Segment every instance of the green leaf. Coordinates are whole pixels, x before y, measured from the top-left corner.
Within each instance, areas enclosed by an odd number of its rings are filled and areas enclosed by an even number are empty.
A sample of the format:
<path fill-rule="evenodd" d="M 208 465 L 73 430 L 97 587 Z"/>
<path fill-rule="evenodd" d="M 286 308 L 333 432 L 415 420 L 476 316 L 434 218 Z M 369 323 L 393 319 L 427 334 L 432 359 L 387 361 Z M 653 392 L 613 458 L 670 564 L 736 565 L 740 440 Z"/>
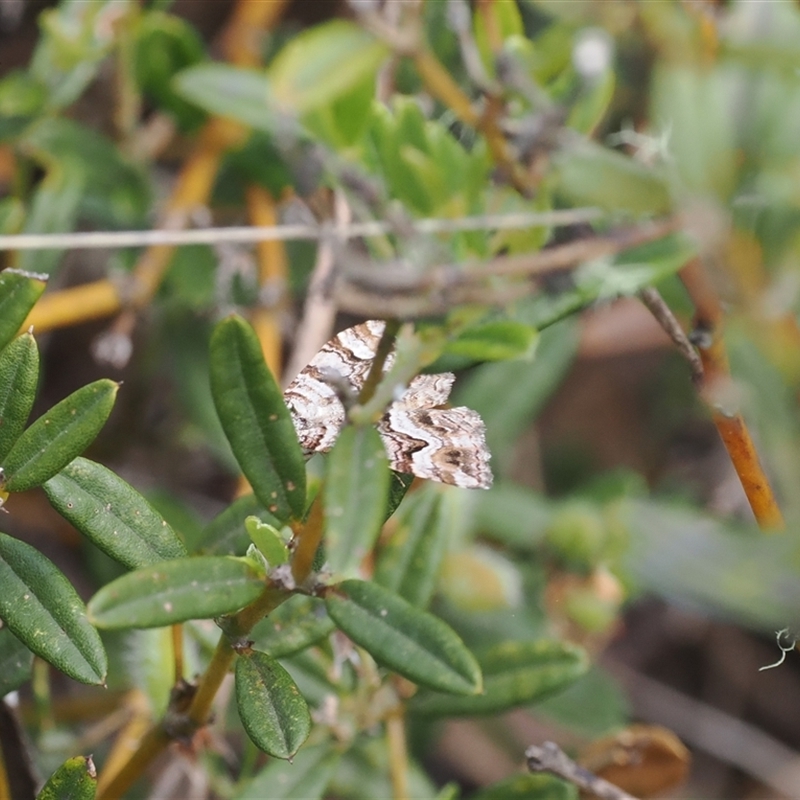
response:
<path fill-rule="evenodd" d="M 204 44 L 196 29 L 185 20 L 175 15 L 156 10 L 151 10 L 143 14 L 139 24 L 136 28 L 135 57 L 136 78 L 144 93 L 154 100 L 159 107 L 173 114 L 183 130 L 191 130 L 203 121 L 204 115 L 176 94 L 170 82 L 175 73 L 205 59 Z"/>
<path fill-rule="evenodd" d="M 32 276 L 16 270 L 7 269 L 0 272 L 0 349 L 4 348 L 16 335 L 37 300 L 44 290 L 46 283 L 40 276 Z"/>
<path fill-rule="evenodd" d="M 448 343 L 445 352 L 450 354 L 464 357 L 476 362 L 510 360 L 530 355 L 538 338 L 538 332 L 528 325 L 510 320 L 497 320 L 473 325 L 461 332 L 456 339 Z"/>
<path fill-rule="evenodd" d="M 329 457 L 327 477 L 324 492 L 326 526 L 325 543 L 327 564 L 335 575 L 348 575 L 356 571 L 363 558 L 370 552 L 379 534 L 384 521 L 390 484 L 388 461 L 380 434 L 373 426 L 348 426 L 340 434 Z"/>
<path fill-rule="evenodd" d="M 361 26 L 349 20 L 334 20 L 306 30 L 296 36 L 283 48 L 270 65 L 269 75 L 275 100 L 285 109 L 302 114 L 329 103 L 358 86 L 369 76 L 374 76 L 379 66 L 390 54 L 389 46 L 378 40 Z"/>
<path fill-rule="evenodd" d="M 325 743 L 302 748 L 291 762 L 280 760 L 271 761 L 244 790 L 234 796 L 234 800 L 306 800 L 321 800 L 330 781 L 340 756 L 330 741 Z"/>
<path fill-rule="evenodd" d="M 273 133 L 277 125 L 274 113 L 268 104 L 269 88 L 264 70 L 247 69 L 220 63 L 204 63 L 182 70 L 172 81 L 172 88 L 187 100 L 213 115 L 229 118 L 266 133 Z"/>
<path fill-rule="evenodd" d="M 433 594 L 449 537 L 449 527 L 441 514 L 441 489 L 426 485 L 407 498 L 398 511 L 396 527 L 389 542 L 381 551 L 376 564 L 374 580 L 385 588 L 395 592 L 414 605 L 423 608 L 427 607 Z"/>
<path fill-rule="evenodd" d="M 17 689 L 30 677 L 33 659 L 33 652 L 19 640 L 8 628 L 0 628 L 0 698 Z"/>
<path fill-rule="evenodd" d="M 459 697 L 431 692 L 420 692 L 410 701 L 409 710 L 422 715 L 468 715 L 497 712 L 533 702 L 568 686 L 588 669 L 589 663 L 587 655 L 581 648 L 565 642 L 544 639 L 535 641 L 506 641 L 487 649 L 478 659 L 484 678 L 484 692 L 481 696 Z"/>
<path fill-rule="evenodd" d="M 100 0 L 88 4 L 68 2 L 46 10 L 37 19 L 42 33 L 30 64 L 30 72 L 48 87 L 49 109 L 63 108 L 73 103 L 95 77 L 102 61 L 114 44 L 115 36 L 115 26 L 111 22 L 116 11 L 113 0 Z"/>
<path fill-rule="evenodd" d="M 271 567 L 279 566 L 288 562 L 289 554 L 286 542 L 277 528 L 271 524 L 263 522 L 253 515 L 245 519 L 245 527 L 251 540 L 265 558 Z"/>
<path fill-rule="evenodd" d="M 651 91 L 652 105 L 652 119 L 658 130 L 669 131 L 669 153 L 685 186 L 694 192 L 703 193 L 714 192 L 722 199 L 728 198 L 737 184 L 737 162 L 740 158 L 737 145 L 737 127 L 734 94 L 742 86 L 739 73 L 727 67 L 700 68 L 662 63 L 654 72 Z"/>
<path fill-rule="evenodd" d="M 66 163 L 59 169 L 51 169 L 37 186 L 28 205 L 28 210 L 22 232 L 26 234 L 45 234 L 69 232 L 75 228 L 78 219 L 81 200 L 85 192 L 85 175 L 74 163 Z M 41 250 L 32 249 L 20 251 L 16 263 L 19 268 L 28 272 L 49 275 L 55 271 L 60 263 L 64 250 L 50 248 Z"/>
<path fill-rule="evenodd" d="M 69 759 L 65 762 L 53 773 L 37 796 L 36 800 L 93 800 L 96 795 L 97 778 L 94 764 L 91 757 L 78 756 Z"/>
<path fill-rule="evenodd" d="M 585 139 L 579 146 L 565 150 L 553 157 L 558 187 L 573 203 L 581 205 L 593 205 L 618 212 L 625 211 L 639 215 L 667 214 L 671 208 L 671 197 L 670 188 L 666 178 L 654 169 L 623 155 Z"/>
<path fill-rule="evenodd" d="M 250 634 L 253 641 L 252 648 L 278 658 L 284 657 L 305 649 L 327 637 L 336 627 L 328 615 L 322 599 L 298 594 L 292 596 L 254 626 Z"/>
<path fill-rule="evenodd" d="M 78 215 L 104 227 L 137 226 L 144 224 L 151 199 L 150 190 L 145 172 L 140 165 L 129 159 L 111 140 L 88 127 L 70 119 L 45 117 L 29 127 L 19 141 L 20 148 L 47 171 L 45 183 L 50 189 L 47 212 L 52 231 L 72 229 Z M 46 210 L 43 205 L 38 212 L 32 208 L 30 219 L 26 224 L 26 231 L 31 232 L 32 219 Z M 53 206 L 59 198 L 66 206 L 62 209 Z M 45 216 L 41 215 L 39 227 L 45 222 Z M 31 267 L 23 260 L 19 266 Z"/>
<path fill-rule="evenodd" d="M 528 488 L 505 482 L 494 484 L 490 491 L 480 493 L 475 502 L 474 522 L 476 531 L 505 545 L 527 552 L 537 551 L 540 547 L 554 511 L 553 504 L 545 497 Z"/>
<path fill-rule="evenodd" d="M 473 408 L 486 423 L 488 449 L 492 453 L 494 469 L 501 473 L 508 469 L 515 446 L 523 430 L 536 416 L 559 384 L 577 352 L 578 338 L 578 327 L 571 320 L 545 331 L 540 336 L 535 358 L 530 362 L 488 364 L 480 367 L 468 377 L 457 393 L 457 403 Z M 503 403 L 498 403 L 498 397 L 502 397 Z"/>
<path fill-rule="evenodd" d="M 101 379 L 79 389 L 52 408 L 33 423 L 18 439 L 4 461 L 5 489 L 10 492 L 20 492 L 42 484 L 53 476 L 83 451 L 95 438 L 106 421 L 113 407 L 119 384 L 107 379 Z"/>
<path fill-rule="evenodd" d="M 180 539 L 164 519 L 141 494 L 114 473 L 101 465 L 83 458 L 76 458 L 44 484 L 43 488 L 54 508 L 77 529 L 108 555 L 131 569 L 135 569 L 186 555 L 186 550 Z"/>
<path fill-rule="evenodd" d="M 578 791 L 576 787 L 558 778 L 549 775 L 539 774 L 519 774 L 511 777 L 485 788 L 470 796 L 470 800 L 578 800 Z"/>
<path fill-rule="evenodd" d="M 218 324 L 212 336 L 210 347 L 211 387 L 217 412 L 233 451 L 255 494 L 266 508 L 281 520 L 301 517 L 305 508 L 305 464 L 291 417 L 278 386 L 264 361 L 259 341 L 251 326 L 240 317 L 232 316 Z"/>
<path fill-rule="evenodd" d="M 482 681 L 479 667 L 473 656 L 455 632 L 440 619 L 415 607 L 399 596 L 373 583 L 355 580 L 347 580 L 330 589 L 325 596 L 326 607 L 337 626 L 355 642 L 366 649 L 381 663 L 418 684 L 461 695 L 474 695 L 481 691 Z"/>
<path fill-rule="evenodd" d="M 8 628 L 32 651 L 75 680 L 90 684 L 98 684 L 104 682 L 107 666 L 106 655 L 97 631 L 89 624 L 84 606 L 71 584 L 54 564 L 29 545 L 4 534 L 0 533 L 0 610 L 0 616 Z"/>
<path fill-rule="evenodd" d="M 277 758 L 291 759 L 309 735 L 311 727 L 311 719 L 307 704 L 288 672 L 274 659 L 264 653 L 255 652 L 239 656 L 236 664 L 235 677 L 237 704 L 241 720 L 249 737 L 260 749 Z"/>
<path fill-rule="evenodd" d="M 165 562 L 124 575 L 104 587 L 93 597 L 88 606 L 89 617 L 100 628 L 148 628 L 169 625 L 192 619 L 207 619 L 234 612 L 255 600 L 264 589 L 264 579 L 253 563 L 246 559 L 221 556 L 195 556 Z"/>
<path fill-rule="evenodd" d="M 206 526 L 199 538 L 198 549 L 208 555 L 243 555 L 251 542 L 245 528 L 245 520 L 252 515 L 276 528 L 280 527 L 281 521 L 265 510 L 256 495 L 250 494 L 237 499 Z"/>
<path fill-rule="evenodd" d="M 616 77 L 614 71 L 610 69 L 598 80 L 594 81 L 580 97 L 570 110 L 567 120 L 567 126 L 587 136 L 591 134 L 603 119 L 613 98 L 616 85 Z"/>
<path fill-rule="evenodd" d="M 12 341 L 0 354 L 0 463 L 6 457 L 23 431 L 34 403 L 39 375 L 39 353 L 35 340 L 31 334 L 27 333 Z"/>

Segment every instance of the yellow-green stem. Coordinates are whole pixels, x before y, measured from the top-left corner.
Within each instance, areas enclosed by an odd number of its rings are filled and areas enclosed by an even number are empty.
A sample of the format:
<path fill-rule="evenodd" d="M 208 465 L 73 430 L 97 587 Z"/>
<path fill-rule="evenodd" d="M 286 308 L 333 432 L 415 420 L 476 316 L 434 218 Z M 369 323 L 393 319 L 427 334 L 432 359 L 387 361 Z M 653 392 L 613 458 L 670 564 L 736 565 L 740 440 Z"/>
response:
<path fill-rule="evenodd" d="M 123 797 L 128 790 L 142 775 L 147 768 L 166 747 L 171 740 L 160 724 L 150 729 L 129 761 L 107 783 L 103 782 L 102 775 L 98 786 L 96 800 L 118 800 Z"/>

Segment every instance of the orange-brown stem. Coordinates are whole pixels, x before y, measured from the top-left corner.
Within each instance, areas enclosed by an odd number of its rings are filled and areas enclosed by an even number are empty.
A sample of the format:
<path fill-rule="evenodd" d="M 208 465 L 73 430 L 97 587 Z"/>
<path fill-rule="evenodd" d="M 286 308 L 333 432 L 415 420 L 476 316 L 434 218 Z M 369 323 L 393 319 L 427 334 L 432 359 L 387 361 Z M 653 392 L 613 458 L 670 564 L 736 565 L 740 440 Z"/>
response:
<path fill-rule="evenodd" d="M 704 375 L 700 388 L 700 395 L 710 410 L 713 421 L 728 452 L 759 526 L 768 531 L 783 530 L 785 523 L 769 480 L 765 473 L 746 423 L 740 414 L 723 410 L 724 402 L 720 397 L 731 380 L 726 350 L 721 335 L 723 312 L 719 298 L 699 259 L 694 259 L 681 270 L 680 276 L 695 306 L 695 324 L 697 339 Z"/>

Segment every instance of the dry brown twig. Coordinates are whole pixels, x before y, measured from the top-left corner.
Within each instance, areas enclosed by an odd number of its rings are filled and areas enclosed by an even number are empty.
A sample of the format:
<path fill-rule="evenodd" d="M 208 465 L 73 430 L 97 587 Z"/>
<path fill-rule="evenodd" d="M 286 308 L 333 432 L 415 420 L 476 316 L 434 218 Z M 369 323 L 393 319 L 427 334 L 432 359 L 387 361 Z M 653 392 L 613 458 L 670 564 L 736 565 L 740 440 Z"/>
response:
<path fill-rule="evenodd" d="M 636 798 L 613 784 L 587 770 L 568 757 L 558 745 L 552 742 L 546 742 L 541 746 L 532 745 L 525 752 L 528 769 L 533 772 L 549 772 L 571 783 L 583 791 L 589 792 L 602 800 L 636 800 Z"/>

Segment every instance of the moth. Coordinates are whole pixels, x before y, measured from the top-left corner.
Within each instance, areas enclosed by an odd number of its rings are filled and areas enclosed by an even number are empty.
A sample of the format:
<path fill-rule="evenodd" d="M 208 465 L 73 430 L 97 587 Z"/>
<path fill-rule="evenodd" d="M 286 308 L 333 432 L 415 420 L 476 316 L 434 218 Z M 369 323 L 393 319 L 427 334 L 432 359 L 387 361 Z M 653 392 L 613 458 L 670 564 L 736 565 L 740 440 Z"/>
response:
<path fill-rule="evenodd" d="M 456 377 L 451 373 L 416 376 L 395 402 L 391 404 L 377 426 L 393 470 L 465 488 L 490 488 L 492 481 L 484 424 L 478 413 L 466 407 L 444 408 Z M 384 321 L 371 320 L 343 331 L 327 343 L 289 385 L 284 394 L 301 445 L 306 455 L 330 451 L 346 421 L 346 412 L 330 376 L 347 381 L 355 396 L 361 391 L 371 367 L 384 327 Z M 395 358 L 390 354 L 383 369 L 389 370 Z"/>

